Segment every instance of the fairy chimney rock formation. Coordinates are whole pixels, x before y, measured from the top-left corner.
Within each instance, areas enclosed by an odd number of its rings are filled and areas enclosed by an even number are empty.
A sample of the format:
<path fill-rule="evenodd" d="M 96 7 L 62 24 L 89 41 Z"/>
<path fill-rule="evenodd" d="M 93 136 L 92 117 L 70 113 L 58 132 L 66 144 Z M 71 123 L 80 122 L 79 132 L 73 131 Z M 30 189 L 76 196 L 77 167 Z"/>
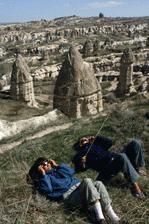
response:
<path fill-rule="evenodd" d="M 136 92 L 134 88 L 133 81 L 133 64 L 134 58 L 132 50 L 130 48 L 126 48 L 123 52 L 123 54 L 120 61 L 120 73 L 119 80 L 117 88 L 117 95 L 119 96 L 123 96 L 127 94 L 131 94 L 135 92 Z"/>
<path fill-rule="evenodd" d="M 100 41 L 96 40 L 93 45 L 93 54 L 94 56 L 98 56 L 100 47 L 99 42 Z"/>
<path fill-rule="evenodd" d="M 37 107 L 37 103 L 35 100 L 34 93 L 33 82 L 32 77 L 31 77 L 29 68 L 25 60 L 21 55 L 17 55 L 16 61 L 14 63 L 12 68 L 11 81 L 10 94 L 12 99 L 17 100 L 19 100 L 26 103 L 28 106 L 33 107 Z"/>
<path fill-rule="evenodd" d="M 82 52 L 84 57 L 88 57 L 92 55 L 93 51 L 93 46 L 91 40 L 86 40 L 86 41 L 83 46 Z"/>
<path fill-rule="evenodd" d="M 149 47 L 149 37 L 147 37 L 146 42 L 146 47 Z"/>
<path fill-rule="evenodd" d="M 103 110 L 102 102 L 102 98 L 101 87 L 99 83 L 93 73 L 92 67 L 88 63 L 84 62 L 81 55 L 74 47 L 70 47 L 67 57 L 63 63 L 56 82 L 54 93 L 53 107 L 58 109 L 66 115 L 70 117 L 74 117 L 78 118 L 83 116 L 95 114 Z"/>

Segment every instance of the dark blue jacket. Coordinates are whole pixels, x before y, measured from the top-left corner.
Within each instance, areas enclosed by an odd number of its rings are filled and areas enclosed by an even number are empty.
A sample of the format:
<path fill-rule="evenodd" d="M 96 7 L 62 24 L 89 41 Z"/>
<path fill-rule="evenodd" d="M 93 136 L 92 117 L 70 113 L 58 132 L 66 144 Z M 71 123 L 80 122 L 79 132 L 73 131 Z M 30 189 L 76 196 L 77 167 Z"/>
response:
<path fill-rule="evenodd" d="M 112 140 L 108 138 L 104 137 L 97 136 L 93 144 L 85 144 L 85 145 L 80 147 L 78 143 L 78 145 L 75 145 L 77 152 L 72 161 L 74 163 L 76 172 L 81 171 L 83 171 L 89 168 L 93 169 L 99 172 L 105 169 L 116 155 L 115 153 L 108 151 L 108 150 L 112 145 Z M 82 161 L 82 157 L 86 155 L 87 151 L 88 153 L 86 158 L 86 162 L 84 167 L 81 161 Z M 89 149 L 89 153 L 88 151 Z"/>
<path fill-rule="evenodd" d="M 51 171 L 46 172 L 46 174 L 41 176 L 41 177 L 36 184 L 36 187 L 38 191 L 42 194 L 43 194 L 49 198 L 54 199 L 60 199 L 65 192 L 72 186 L 80 182 L 77 178 L 73 177 L 74 171 L 74 169 L 73 169 L 68 166 L 64 164 L 62 164 L 57 167 L 57 168 L 49 170 Z"/>

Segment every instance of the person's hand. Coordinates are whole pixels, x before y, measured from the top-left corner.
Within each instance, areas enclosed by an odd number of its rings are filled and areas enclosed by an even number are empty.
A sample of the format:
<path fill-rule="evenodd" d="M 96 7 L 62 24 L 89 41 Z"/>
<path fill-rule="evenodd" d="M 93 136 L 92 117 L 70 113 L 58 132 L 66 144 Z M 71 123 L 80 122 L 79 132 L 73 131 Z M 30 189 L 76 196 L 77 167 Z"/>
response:
<path fill-rule="evenodd" d="M 84 164 L 86 163 L 86 156 L 83 156 L 81 159 L 81 163 Z"/>
<path fill-rule="evenodd" d="M 45 171 L 42 165 L 41 165 L 39 166 L 38 167 L 38 172 L 43 175 L 45 175 Z"/>
<path fill-rule="evenodd" d="M 56 160 L 51 160 L 53 159 L 49 160 L 49 164 L 50 163 L 52 168 L 57 167 L 59 165 L 54 161 Z"/>
<path fill-rule="evenodd" d="M 81 159 L 82 168 L 83 166 L 85 169 L 86 164 L 85 166 L 86 162 L 86 156 L 83 156 Z"/>
<path fill-rule="evenodd" d="M 91 143 L 95 140 L 95 136 L 89 136 L 88 138 L 90 143 Z"/>

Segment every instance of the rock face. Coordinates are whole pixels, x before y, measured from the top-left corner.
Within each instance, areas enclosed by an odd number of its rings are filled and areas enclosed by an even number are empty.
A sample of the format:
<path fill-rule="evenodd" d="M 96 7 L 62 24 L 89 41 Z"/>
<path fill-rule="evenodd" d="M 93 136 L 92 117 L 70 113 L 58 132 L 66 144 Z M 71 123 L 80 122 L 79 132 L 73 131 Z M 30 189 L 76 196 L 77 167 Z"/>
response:
<path fill-rule="evenodd" d="M 95 114 L 103 110 L 102 102 L 102 99 L 101 88 L 99 83 L 95 77 L 92 69 L 88 63 L 84 62 L 80 54 L 74 47 L 70 47 L 68 54 L 65 60 L 59 73 L 55 87 L 54 94 L 53 107 L 58 109 L 68 116 L 77 118 L 88 115 Z"/>
<path fill-rule="evenodd" d="M 149 91 L 149 78 L 146 76 L 141 75 L 137 77 L 136 77 L 134 82 L 135 86 L 135 88 L 137 91 L 138 92 L 144 93 Z"/>
<path fill-rule="evenodd" d="M 108 37 L 107 39 L 106 37 L 106 39 L 103 46 L 105 49 L 111 48 L 113 43 L 114 43 L 114 41 Z"/>
<path fill-rule="evenodd" d="M 93 54 L 94 56 L 98 56 L 100 47 L 99 45 L 99 41 L 97 40 L 96 40 L 93 45 Z"/>
<path fill-rule="evenodd" d="M 84 57 L 88 57 L 92 55 L 93 50 L 93 46 L 91 40 L 86 40 L 86 42 L 84 44 L 82 51 Z"/>
<path fill-rule="evenodd" d="M 32 78 L 30 74 L 29 68 L 24 58 L 20 55 L 18 55 L 13 65 L 11 77 L 11 83 L 10 92 L 11 98 L 15 100 L 19 100 L 26 103 L 29 106 L 33 107 L 37 107 L 37 103 L 36 103 L 34 95 L 33 82 Z"/>
<path fill-rule="evenodd" d="M 52 122 L 57 120 L 61 118 L 62 116 L 64 120 L 64 116 L 57 111 L 58 110 L 53 110 L 42 116 L 33 117 L 29 119 L 25 120 L 21 120 L 13 122 L 11 122 L 4 120 L 0 120 L 0 140 L 4 139 L 5 138 L 9 138 L 24 131 L 27 131 L 32 129 L 35 130 L 39 127 L 43 126 L 48 123 L 50 128 L 50 126 Z M 53 132 L 56 127 L 57 126 L 53 127 Z"/>
<path fill-rule="evenodd" d="M 130 48 L 126 48 L 124 51 L 120 61 L 120 71 L 119 82 L 117 88 L 117 92 L 118 96 L 124 96 L 125 94 L 129 94 L 133 92 L 135 92 L 132 79 L 133 77 L 133 64 L 134 58 L 132 50 Z"/>

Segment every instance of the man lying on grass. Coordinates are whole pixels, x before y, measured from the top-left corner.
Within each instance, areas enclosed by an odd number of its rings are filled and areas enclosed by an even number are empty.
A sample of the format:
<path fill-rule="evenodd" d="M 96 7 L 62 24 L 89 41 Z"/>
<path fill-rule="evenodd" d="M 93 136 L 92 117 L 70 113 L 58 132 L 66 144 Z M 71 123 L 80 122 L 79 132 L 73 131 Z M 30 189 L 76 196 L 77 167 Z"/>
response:
<path fill-rule="evenodd" d="M 136 140 L 135 139 L 131 141 L 124 147 L 122 151 L 118 153 L 110 151 L 108 151 L 112 144 L 112 139 L 101 136 L 88 136 L 80 138 L 74 145 L 74 148 L 77 152 L 73 159 L 73 162 L 75 166 L 75 170 L 78 172 L 80 171 L 84 171 L 90 168 L 95 170 L 100 173 L 97 180 L 108 181 L 119 172 L 121 171 L 129 182 L 130 182 L 134 192 L 135 196 L 141 199 L 145 197 L 139 186 L 138 181 L 139 175 L 141 172 L 140 168 L 145 166 L 144 157 L 142 147 L 140 141 Z"/>
<path fill-rule="evenodd" d="M 75 170 L 64 164 L 59 165 L 53 160 L 48 160 L 43 157 L 39 157 L 34 163 L 32 167 L 31 167 L 29 171 L 29 175 L 32 180 L 35 187 L 39 192 L 47 197 L 47 198 L 57 200 L 62 199 L 68 208 L 81 208 L 81 207 L 85 208 L 87 213 L 89 214 L 95 224 L 101 223 L 106 223 L 105 218 L 103 212 L 104 211 L 111 221 L 111 223 L 119 223 L 120 218 L 116 214 L 113 209 L 111 205 L 111 201 L 109 197 L 108 193 L 105 187 L 102 182 L 98 181 L 93 181 L 89 178 L 86 178 L 82 181 L 74 177 L 74 171 Z"/>

